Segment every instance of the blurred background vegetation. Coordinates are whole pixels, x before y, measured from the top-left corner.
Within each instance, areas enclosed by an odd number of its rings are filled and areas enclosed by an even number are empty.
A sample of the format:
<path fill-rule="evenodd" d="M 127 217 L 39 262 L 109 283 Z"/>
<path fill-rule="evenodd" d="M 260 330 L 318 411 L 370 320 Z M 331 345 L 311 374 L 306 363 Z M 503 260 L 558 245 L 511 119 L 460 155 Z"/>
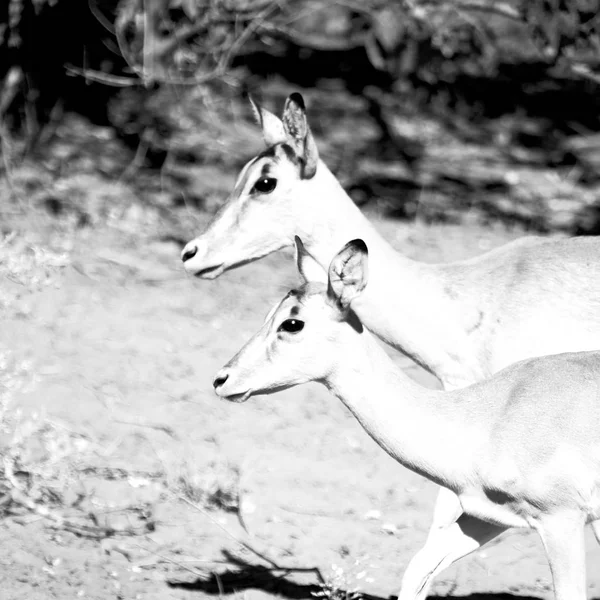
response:
<path fill-rule="evenodd" d="M 82 188 L 119 185 L 116 201 L 141 200 L 166 214 L 179 207 L 211 210 L 226 197 L 237 170 L 261 145 L 245 96 L 248 92 L 269 109 L 279 112 L 288 93 L 302 91 L 321 154 L 357 203 L 373 206 L 397 218 L 458 221 L 465 220 L 519 222 L 534 230 L 580 234 L 600 232 L 600 0 L 6 0 L 0 4 L 0 102 L 1 168 L 13 191 L 26 189 L 28 200 L 58 216 L 72 214 L 83 227 L 108 210 L 102 194 L 90 197 Z M 18 178 L 23 165 L 29 165 L 25 184 Z"/>

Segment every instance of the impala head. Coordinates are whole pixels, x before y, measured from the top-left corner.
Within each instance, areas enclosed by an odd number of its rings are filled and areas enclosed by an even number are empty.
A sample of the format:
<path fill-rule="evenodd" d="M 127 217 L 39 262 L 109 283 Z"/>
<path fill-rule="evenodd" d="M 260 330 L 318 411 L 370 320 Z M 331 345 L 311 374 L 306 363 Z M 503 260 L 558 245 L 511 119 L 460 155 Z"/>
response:
<path fill-rule="evenodd" d="M 250 340 L 218 373 L 213 383 L 216 393 L 229 401 L 243 402 L 252 395 L 272 393 L 309 381 L 322 381 L 334 370 L 346 337 L 362 331 L 362 326 L 350 307 L 351 301 L 362 292 L 367 282 L 367 247 L 362 240 L 352 240 L 335 256 L 326 274 L 305 251 L 300 240 L 296 238 L 298 268 L 305 283 L 300 288 L 289 292 L 269 313 L 262 327 Z"/>
<path fill-rule="evenodd" d="M 282 120 L 251 101 L 256 117 L 260 124 L 267 147 L 265 151 L 247 163 L 239 175 L 233 190 L 204 233 L 187 244 L 181 253 L 186 271 L 203 278 L 216 278 L 224 271 L 257 259 L 293 243 L 298 217 L 298 197 L 314 196 L 313 185 L 318 163 L 318 152 L 306 119 L 304 103 L 301 94 L 294 93 L 286 100 Z"/>

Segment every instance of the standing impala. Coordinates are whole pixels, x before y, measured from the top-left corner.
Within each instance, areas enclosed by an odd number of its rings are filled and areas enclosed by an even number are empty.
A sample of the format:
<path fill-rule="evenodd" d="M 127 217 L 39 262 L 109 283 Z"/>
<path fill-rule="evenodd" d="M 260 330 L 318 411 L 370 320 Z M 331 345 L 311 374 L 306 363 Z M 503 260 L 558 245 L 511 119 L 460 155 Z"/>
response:
<path fill-rule="evenodd" d="M 525 360 L 504 369 L 491 378 L 462 389 L 444 392 L 421 387 L 397 368 L 373 336 L 362 325 L 353 308 L 367 287 L 367 247 L 362 240 L 350 241 L 332 261 L 326 283 L 307 282 L 301 289 L 291 291 L 270 313 L 263 326 L 213 380 L 217 395 L 240 403 L 253 395 L 271 393 L 310 381 L 321 382 L 349 408 L 373 439 L 396 460 L 414 471 L 455 492 L 464 511 L 446 530 L 434 557 L 434 566 L 424 579 L 404 578 L 399 599 L 424 599 L 434 575 L 511 526 L 535 528 L 541 536 L 550 566 L 557 600 L 584 600 L 586 596 L 584 525 L 591 522 L 600 543 L 600 352 L 568 353 Z M 301 245 L 298 250 L 301 273 L 306 273 Z"/>
<path fill-rule="evenodd" d="M 469 260 L 443 264 L 426 264 L 413 261 L 396 252 L 365 218 L 321 160 L 306 119 L 303 100 L 299 94 L 292 94 L 286 101 L 282 119 L 253 104 L 268 148 L 245 165 L 231 194 L 204 233 L 187 244 L 182 254 L 186 270 L 202 278 L 213 278 L 228 270 L 292 244 L 295 234 L 302 238 L 308 252 L 325 271 L 339 248 L 349 239 L 361 238 L 368 244 L 370 255 L 370 284 L 352 306 L 362 323 L 384 341 L 401 350 L 438 377 L 446 389 L 459 388 L 485 378 L 512 363 L 529 357 L 600 348 L 600 238 L 579 238 L 556 240 L 525 238 Z M 442 488 L 437 501 L 432 527 L 424 547 L 407 568 L 406 580 L 424 579 L 437 567 L 436 554 L 461 509 L 456 495 Z M 477 533 L 483 540 L 494 535 L 495 527 L 482 527 Z"/>

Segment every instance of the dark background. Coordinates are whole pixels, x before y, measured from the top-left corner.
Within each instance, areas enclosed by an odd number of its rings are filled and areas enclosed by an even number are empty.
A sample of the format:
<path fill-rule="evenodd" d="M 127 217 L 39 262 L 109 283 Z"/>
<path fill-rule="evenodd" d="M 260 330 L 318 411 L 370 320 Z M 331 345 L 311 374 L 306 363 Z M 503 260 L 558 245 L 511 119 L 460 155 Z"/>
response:
<path fill-rule="evenodd" d="M 326 161 L 358 203 L 374 203 L 394 217 L 458 221 L 466 213 L 484 221 L 520 222 L 537 231 L 561 230 L 570 233 L 595 233 L 600 229 L 597 186 L 600 163 L 599 112 L 599 2 L 581 0 L 399 2 L 395 0 L 296 1 L 104 0 L 9 0 L 0 12 L 0 76 L 4 82 L 0 104 L 6 163 L 34 155 L 52 159 L 55 143 L 72 145 L 75 161 L 89 150 L 95 157 L 106 148 L 94 148 L 95 127 L 110 128 L 120 159 L 101 168 L 107 177 L 122 177 L 126 162 L 127 177 L 145 180 L 162 168 L 162 187 L 172 182 L 171 205 L 207 207 L 211 200 L 195 193 L 194 174 L 184 166 L 218 164 L 236 171 L 248 153 L 240 151 L 239 131 L 227 131 L 224 124 L 252 119 L 243 93 L 249 92 L 277 113 L 289 92 L 300 89 L 307 99 L 310 120 Z M 60 211 L 62 198 L 53 198 L 48 205 Z M 214 123 L 223 123 L 215 145 Z M 427 204 L 419 202 L 427 191 Z"/>

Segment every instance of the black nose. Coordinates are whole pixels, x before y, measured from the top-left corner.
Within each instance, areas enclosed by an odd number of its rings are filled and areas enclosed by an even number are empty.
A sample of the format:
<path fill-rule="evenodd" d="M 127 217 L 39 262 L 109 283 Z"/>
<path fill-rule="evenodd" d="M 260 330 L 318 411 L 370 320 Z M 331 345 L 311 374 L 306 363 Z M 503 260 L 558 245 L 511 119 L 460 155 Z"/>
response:
<path fill-rule="evenodd" d="M 213 387 L 214 385 L 215 390 L 222 386 L 227 380 L 228 378 L 228 374 L 226 374 L 222 376 L 217 376 L 213 382 Z"/>
<path fill-rule="evenodd" d="M 183 253 L 182 257 L 182 261 L 185 262 L 195 256 L 198 250 L 197 246 L 194 246 L 188 250 Z"/>

